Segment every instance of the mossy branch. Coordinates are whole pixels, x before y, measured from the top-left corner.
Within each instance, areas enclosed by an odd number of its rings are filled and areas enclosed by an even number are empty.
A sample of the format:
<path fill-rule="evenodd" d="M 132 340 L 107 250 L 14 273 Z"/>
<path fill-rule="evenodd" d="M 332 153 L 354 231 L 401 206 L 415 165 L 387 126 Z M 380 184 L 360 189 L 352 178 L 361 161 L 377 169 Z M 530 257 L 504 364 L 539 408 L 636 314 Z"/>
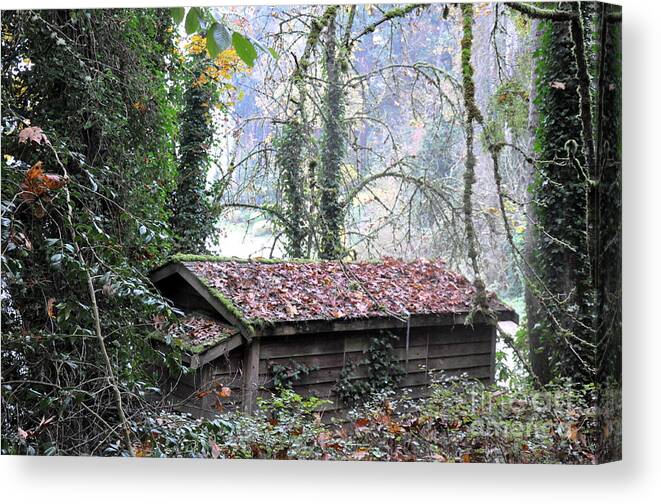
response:
<path fill-rule="evenodd" d="M 576 2 L 572 6 L 573 12 L 577 15 L 571 20 L 570 27 L 571 34 L 574 44 L 574 52 L 577 68 L 579 102 L 582 127 L 582 143 L 587 166 L 588 197 L 590 202 L 596 201 L 597 187 L 597 172 L 595 148 L 595 141 L 593 127 L 591 86 L 586 51 L 583 21 L 581 13 L 580 3 Z M 587 248 L 590 267 L 593 275 L 595 271 L 594 260 L 597 254 L 595 247 L 596 243 L 596 229 L 598 225 L 596 218 L 596 210 L 593 204 L 588 204 L 586 208 L 587 216 Z"/>
<path fill-rule="evenodd" d="M 527 3 L 511 2 L 505 2 L 508 7 L 523 14 L 535 19 L 549 20 L 554 21 L 568 21 L 572 20 L 577 16 L 575 12 L 562 10 L 550 9 L 535 6 Z"/>
<path fill-rule="evenodd" d="M 468 244 L 468 254 L 475 277 L 474 282 L 476 289 L 475 308 L 471 313 L 470 320 L 475 312 L 479 311 L 493 318 L 493 312 L 489 309 L 484 282 L 481 277 L 478 260 L 477 239 L 473 219 L 473 208 L 472 204 L 473 186 L 476 180 L 475 171 L 476 160 L 474 152 L 474 122 L 482 123 L 482 116 L 475 102 L 475 86 L 473 78 L 474 71 L 471 63 L 473 34 L 472 30 L 473 18 L 473 4 L 461 4 L 461 9 L 463 17 L 463 36 L 461 42 L 461 50 L 462 78 L 465 110 L 466 160 L 465 165 L 463 203 L 465 232 Z"/>
<path fill-rule="evenodd" d="M 394 8 L 386 12 L 383 17 L 367 26 L 356 36 L 349 41 L 348 47 L 352 46 L 355 42 L 365 35 L 373 32 L 380 25 L 393 19 L 405 16 L 416 9 L 421 9 L 429 7 L 430 4 L 411 4 L 406 6 Z"/>

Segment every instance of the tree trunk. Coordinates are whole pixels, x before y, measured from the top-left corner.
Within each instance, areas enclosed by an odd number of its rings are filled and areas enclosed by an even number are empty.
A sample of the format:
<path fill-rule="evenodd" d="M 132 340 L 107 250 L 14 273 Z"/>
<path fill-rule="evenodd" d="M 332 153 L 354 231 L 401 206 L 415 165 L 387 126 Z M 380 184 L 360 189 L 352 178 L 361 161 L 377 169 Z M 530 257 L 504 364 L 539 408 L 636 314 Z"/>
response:
<path fill-rule="evenodd" d="M 531 287 L 530 282 L 525 282 L 525 291 L 526 317 L 530 364 L 533 372 L 540 383 L 545 384 L 549 382 L 551 378 L 548 347 L 544 345 L 538 327 L 544 315 L 539 302 Z M 539 115 L 536 103 L 537 92 L 536 88 L 537 72 L 533 65 L 530 94 L 528 122 L 529 131 L 535 132 L 539 125 Z M 526 264 L 535 264 L 534 252 L 537 248 L 538 233 L 534 225 L 530 221 L 526 227 L 524 253 Z M 534 44 L 533 51 L 539 50 L 539 42 L 541 34 L 538 20 L 534 19 L 532 23 L 532 29 Z M 532 221 L 536 221 L 534 205 L 529 200 L 526 204 L 526 213 Z M 528 180 L 532 183 L 534 176 L 534 166 L 530 165 Z M 526 272 L 526 278 L 530 279 L 534 273 L 529 268 Z M 533 150 L 534 134 L 528 147 L 529 152 Z"/>
<path fill-rule="evenodd" d="M 321 233 L 319 256 L 323 259 L 339 259 L 343 254 L 342 239 L 341 234 L 343 230 L 343 212 L 339 201 L 340 171 L 345 149 L 344 111 L 341 62 L 338 58 L 337 49 L 335 16 L 328 23 L 325 42 L 325 66 L 327 85 L 324 100 L 323 129 L 320 170 L 318 188 L 320 195 L 319 213 Z"/>

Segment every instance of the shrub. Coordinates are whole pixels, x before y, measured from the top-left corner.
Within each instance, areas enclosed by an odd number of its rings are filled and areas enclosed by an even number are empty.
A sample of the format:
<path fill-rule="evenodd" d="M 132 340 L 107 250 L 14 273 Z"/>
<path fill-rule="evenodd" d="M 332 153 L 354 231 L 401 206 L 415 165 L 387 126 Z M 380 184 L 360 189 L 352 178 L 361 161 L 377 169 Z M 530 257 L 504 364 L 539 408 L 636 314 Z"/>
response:
<path fill-rule="evenodd" d="M 527 463 L 559 463 L 582 464 L 595 462 L 597 423 L 594 405 L 595 391 L 590 387 L 578 387 L 568 381 L 554 384 L 543 392 L 525 384 L 511 385 L 507 388 L 484 385 L 480 382 L 463 378 L 439 378 L 431 385 L 431 398 L 413 399 L 391 391 L 373 395 L 365 403 L 348 411 L 344 417 L 322 421 L 321 411 L 326 401 L 312 397 L 304 398 L 288 389 L 280 389 L 268 398 L 260 399 L 258 412 L 252 417 L 239 412 L 226 412 L 210 420 L 194 419 L 185 415 L 167 414 L 155 419 L 148 419 L 139 427 L 142 444 L 136 451 L 144 456 L 291 459 Z"/>

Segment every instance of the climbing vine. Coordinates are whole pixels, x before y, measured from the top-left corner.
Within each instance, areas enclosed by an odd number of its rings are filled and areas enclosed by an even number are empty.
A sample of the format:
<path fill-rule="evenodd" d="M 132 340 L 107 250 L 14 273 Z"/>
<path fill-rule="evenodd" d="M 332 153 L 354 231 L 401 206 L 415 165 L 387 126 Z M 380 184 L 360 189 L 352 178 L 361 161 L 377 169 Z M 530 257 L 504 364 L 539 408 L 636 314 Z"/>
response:
<path fill-rule="evenodd" d="M 586 376 L 593 361 L 590 348 L 585 342 L 593 341 L 591 327 L 593 300 L 591 294 L 590 267 L 586 237 L 587 215 L 587 183 L 581 172 L 586 165 L 582 147 L 582 129 L 578 73 L 570 27 L 566 22 L 543 21 L 541 45 L 537 55 L 537 104 L 540 116 L 535 145 L 539 160 L 533 184 L 533 207 L 539 228 L 545 232 L 539 234 L 537 247 L 532 259 L 543 283 L 549 288 L 555 298 L 548 308 L 553 314 L 540 322 L 537 329 L 539 341 L 550 349 L 551 370 L 566 376 Z"/>
<path fill-rule="evenodd" d="M 276 166 L 283 179 L 284 210 L 285 222 L 284 231 L 287 238 L 286 249 L 289 257 L 296 258 L 302 258 L 306 256 L 306 238 L 308 234 L 306 212 L 306 189 L 304 169 L 304 143 L 305 133 L 301 123 L 293 119 L 283 126 L 280 136 L 273 142 L 276 150 Z"/>
<path fill-rule="evenodd" d="M 345 127 L 345 99 L 343 90 L 342 77 L 343 71 L 341 57 L 338 53 L 336 42 L 336 27 L 334 17 L 328 22 L 324 51 L 324 66 L 327 82 L 323 104 L 321 151 L 321 164 L 318 178 L 319 208 L 320 245 L 319 256 L 323 259 L 337 259 L 343 256 L 342 236 L 344 216 L 339 199 L 340 183 L 340 170 L 345 151 L 346 134 Z"/>
<path fill-rule="evenodd" d="M 225 110 L 224 100 L 235 90 L 230 80 L 234 74 L 244 70 L 245 66 L 233 48 L 225 49 L 213 59 L 208 52 L 205 39 L 196 33 L 190 39 L 186 45 L 187 58 L 183 58 L 186 65 L 187 77 L 183 108 L 180 116 L 181 126 L 181 134 L 179 148 L 179 166 L 176 189 L 173 194 L 171 226 L 175 237 L 175 251 L 185 253 L 204 253 L 207 249 L 207 240 L 214 234 L 214 224 L 219 212 L 212 202 L 220 197 L 223 187 L 215 187 L 213 191 L 207 180 L 211 153 L 214 143 L 213 112 Z"/>
<path fill-rule="evenodd" d="M 133 412 L 144 407 L 144 389 L 155 382 L 152 365 L 165 360 L 152 349 L 146 336 L 153 316 L 167 317 L 171 312 L 167 303 L 153 292 L 145 275 L 151 265 L 161 260 L 170 250 L 168 197 L 176 169 L 174 147 L 177 136 L 176 113 L 179 103 L 176 90 L 166 85 L 166 77 L 176 79 L 180 71 L 170 16 L 162 10 L 6 11 L 2 17 L 2 370 L 2 453 L 99 454 L 113 444 L 118 452 L 131 453 Z M 174 365 L 176 351 L 166 359 Z M 128 431 L 119 427 L 128 418 Z"/>
<path fill-rule="evenodd" d="M 405 373 L 394 352 L 394 344 L 398 339 L 396 335 L 388 331 L 382 331 L 378 334 L 370 338 L 368 347 L 362 359 L 357 362 L 349 361 L 344 366 L 335 388 L 339 398 L 345 405 L 353 405 L 376 393 L 395 389 Z M 365 378 L 356 379 L 356 373 L 359 369 L 364 371 Z"/>
<path fill-rule="evenodd" d="M 269 366 L 269 371 L 272 377 L 271 382 L 272 388 L 276 390 L 285 389 L 290 389 L 301 379 L 308 375 L 319 367 L 317 366 L 308 366 L 300 361 L 290 360 L 287 364 L 279 363 L 271 363 Z"/>

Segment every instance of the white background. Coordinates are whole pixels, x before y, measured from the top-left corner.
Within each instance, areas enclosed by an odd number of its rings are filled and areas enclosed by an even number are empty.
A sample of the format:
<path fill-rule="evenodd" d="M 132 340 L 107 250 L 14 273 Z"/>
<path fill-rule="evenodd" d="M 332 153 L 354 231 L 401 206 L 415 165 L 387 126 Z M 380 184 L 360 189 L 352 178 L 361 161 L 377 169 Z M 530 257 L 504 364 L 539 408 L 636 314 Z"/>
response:
<path fill-rule="evenodd" d="M 657 0 L 621 0 L 624 10 L 624 359 L 625 369 L 624 398 L 624 462 L 595 467 L 365 463 L 177 460 L 136 460 L 85 458 L 0 457 L 0 497 L 5 502 L 177 502 L 304 502 L 324 503 L 435 502 L 441 501 L 494 503 L 661 502 L 660 432 L 659 399 L 661 395 L 661 312 L 659 280 L 661 216 L 661 127 L 659 62 L 661 58 L 661 3 Z M 2 3 L 3 8 L 108 7 L 135 7 L 195 4 L 217 5 L 230 2 L 152 1 L 14 1 Z"/>

